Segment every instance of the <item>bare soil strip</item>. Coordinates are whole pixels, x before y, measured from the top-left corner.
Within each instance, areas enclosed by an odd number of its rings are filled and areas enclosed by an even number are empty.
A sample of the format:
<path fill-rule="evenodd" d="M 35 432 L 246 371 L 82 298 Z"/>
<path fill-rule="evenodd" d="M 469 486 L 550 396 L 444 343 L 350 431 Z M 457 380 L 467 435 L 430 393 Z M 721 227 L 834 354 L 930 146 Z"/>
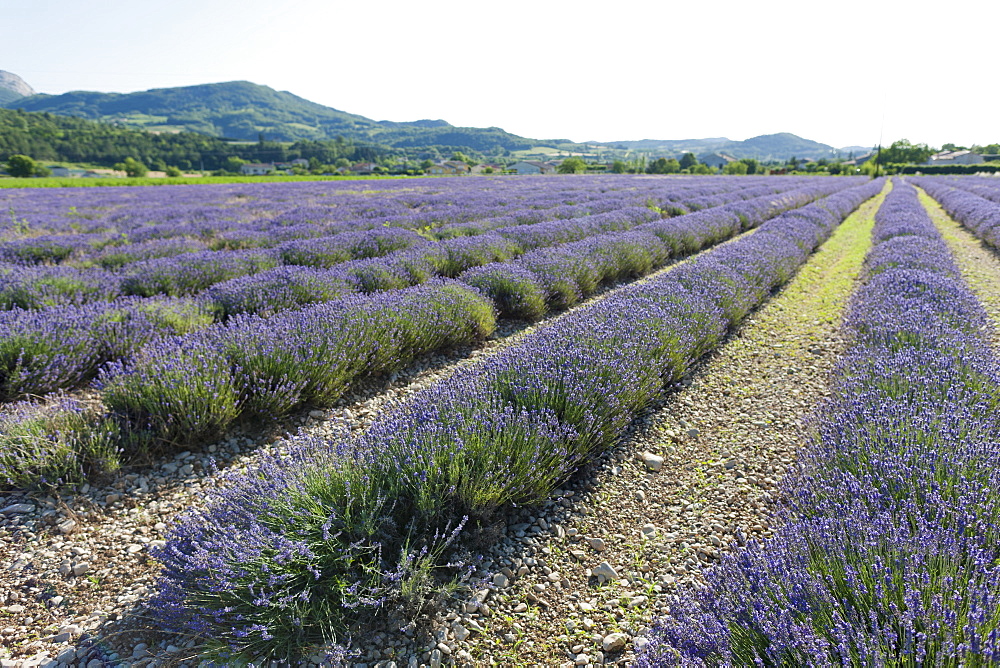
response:
<path fill-rule="evenodd" d="M 991 342 L 994 350 L 1000 351 L 1000 255 L 981 241 L 960 223 L 951 218 L 935 200 L 918 187 L 919 196 L 935 225 L 950 249 L 963 277 L 986 311 L 994 325 Z"/>
<path fill-rule="evenodd" d="M 668 612 L 671 593 L 678 584 L 698 580 L 701 568 L 712 563 L 733 544 L 769 535 L 769 511 L 780 476 L 793 462 L 801 442 L 805 420 L 828 392 L 826 381 L 842 347 L 839 332 L 841 318 L 868 249 L 874 214 L 883 199 L 878 196 L 849 217 L 781 292 L 747 320 L 727 342 L 638 420 L 619 446 L 540 508 L 526 509 L 512 519 L 504 538 L 491 549 L 483 569 L 488 583 L 471 598 L 438 615 L 435 632 L 421 644 L 390 640 L 363 658 L 371 664 L 392 659 L 399 665 L 437 664 L 535 666 L 629 664 L 651 617 Z"/>

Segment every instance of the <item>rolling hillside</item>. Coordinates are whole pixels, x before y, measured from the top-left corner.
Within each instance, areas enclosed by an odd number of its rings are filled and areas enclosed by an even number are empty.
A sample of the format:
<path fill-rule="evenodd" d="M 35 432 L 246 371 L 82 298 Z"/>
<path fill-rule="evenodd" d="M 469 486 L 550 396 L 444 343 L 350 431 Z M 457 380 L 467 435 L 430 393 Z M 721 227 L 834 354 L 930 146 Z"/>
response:
<path fill-rule="evenodd" d="M 594 149 L 599 147 L 601 159 L 680 156 L 683 152 L 704 153 L 723 152 L 738 158 L 754 158 L 764 161 L 784 161 L 791 157 L 811 159 L 836 157 L 836 148 L 788 133 L 765 135 L 734 142 L 724 137 L 676 140 L 648 140 L 576 143 L 563 139 L 535 139 L 516 136 L 497 127 L 481 128 L 457 127 L 437 118 L 406 122 L 378 121 L 306 100 L 294 94 L 246 81 L 241 81 L 155 89 L 130 93 L 75 91 L 58 95 L 38 94 L 16 74 L 0 71 L 0 107 L 88 119 L 124 128 L 159 133 L 195 133 L 216 138 L 249 142 L 347 141 L 398 149 L 407 153 L 434 146 L 444 153 L 459 149 L 489 157 L 542 148 L 538 153 L 555 150 L 565 153 L 596 156 Z"/>

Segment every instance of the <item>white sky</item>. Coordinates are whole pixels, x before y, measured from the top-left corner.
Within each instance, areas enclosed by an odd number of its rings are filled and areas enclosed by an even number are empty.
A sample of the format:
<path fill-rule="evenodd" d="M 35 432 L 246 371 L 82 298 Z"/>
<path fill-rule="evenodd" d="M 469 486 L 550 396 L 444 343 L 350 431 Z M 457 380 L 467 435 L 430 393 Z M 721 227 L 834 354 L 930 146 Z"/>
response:
<path fill-rule="evenodd" d="M 892 142 L 900 138 L 932 145 L 1000 142 L 1000 58 L 994 49 L 1000 6 L 995 0 L 934 2 L 826 1 L 629 1 L 591 3 L 584 0 L 375 0 L 0 0 L 0 69 L 18 74 L 39 92 L 56 94 L 73 90 L 120 92 L 246 79 L 335 108 L 379 120 L 444 119 L 459 126 L 498 127 L 526 137 L 600 141 L 721 137 L 739 140 L 762 134 L 788 132 L 838 147 Z"/>

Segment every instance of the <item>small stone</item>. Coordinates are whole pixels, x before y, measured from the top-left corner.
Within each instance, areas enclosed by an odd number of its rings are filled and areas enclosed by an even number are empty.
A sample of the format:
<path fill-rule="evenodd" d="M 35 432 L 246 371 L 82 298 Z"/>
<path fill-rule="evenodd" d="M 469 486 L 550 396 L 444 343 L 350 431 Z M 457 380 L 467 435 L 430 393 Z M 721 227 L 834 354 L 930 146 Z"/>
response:
<path fill-rule="evenodd" d="M 59 664 L 64 665 L 72 663 L 76 658 L 76 649 L 72 647 L 67 647 L 58 654 L 56 658 Z"/>
<path fill-rule="evenodd" d="M 525 603 L 522 602 L 517 605 L 513 610 L 514 613 L 522 613 L 526 611 L 527 611 L 528 607 Z"/>
<path fill-rule="evenodd" d="M 69 575 L 72 571 L 72 565 L 71 561 L 67 559 L 61 562 L 58 568 L 58 572 L 64 577 Z"/>
<path fill-rule="evenodd" d="M 469 637 L 470 633 L 468 629 L 458 623 L 453 626 L 453 632 L 454 636 L 457 641 L 461 642 L 465 640 Z"/>
<path fill-rule="evenodd" d="M 594 537 L 587 539 L 587 541 L 591 548 L 598 552 L 600 552 L 604 550 L 606 546 L 604 540 L 600 538 Z"/>
<path fill-rule="evenodd" d="M 434 649 L 430 655 L 429 664 L 430 668 L 438 668 L 442 665 L 443 655 L 440 649 Z"/>
<path fill-rule="evenodd" d="M 644 465 L 648 470 L 655 472 L 661 470 L 664 463 L 664 458 L 647 451 L 641 454 L 641 458 Z"/>
<path fill-rule="evenodd" d="M 576 655 L 575 662 L 576 665 L 586 665 L 590 663 L 590 658 L 588 654 L 584 653 L 579 653 L 581 654 Z"/>
<path fill-rule="evenodd" d="M 605 561 L 592 571 L 593 575 L 599 578 L 599 582 L 603 582 L 609 580 L 613 580 L 618 578 L 618 573 L 609 563 Z"/>
<path fill-rule="evenodd" d="M 449 645 L 443 643 L 438 643 L 437 648 L 445 655 L 450 655 L 452 651 Z"/>
<path fill-rule="evenodd" d="M 76 528 L 77 524 L 75 520 L 71 519 L 67 519 L 57 525 L 58 530 L 63 534 L 69 534 Z"/>
<path fill-rule="evenodd" d="M 0 510 L 0 514 L 6 515 L 21 514 L 33 512 L 35 510 L 35 506 L 25 503 L 19 503 L 10 505 Z"/>
<path fill-rule="evenodd" d="M 612 633 L 606 636 L 605 636 L 601 644 L 602 650 L 605 652 L 619 652 L 624 648 L 629 637 L 623 633 Z"/>
<path fill-rule="evenodd" d="M 496 587 L 501 589 L 506 588 L 509 584 L 509 580 L 507 576 L 502 573 L 498 573 L 493 576 L 493 583 Z"/>
<path fill-rule="evenodd" d="M 87 573 L 90 568 L 90 564 L 87 562 L 81 562 L 74 565 L 72 569 L 73 574 L 78 577 L 83 575 Z"/>
<path fill-rule="evenodd" d="M 656 529 L 655 525 L 651 524 L 646 524 L 642 526 L 641 530 L 643 537 L 647 539 L 651 539 L 655 537 L 656 533 Z"/>
<path fill-rule="evenodd" d="M 128 553 L 133 554 L 140 552 L 143 548 L 143 544 L 131 544 L 127 549 Z"/>
<path fill-rule="evenodd" d="M 648 638 L 640 636 L 641 637 L 636 637 L 633 641 L 633 647 L 637 653 L 646 647 L 650 642 Z"/>

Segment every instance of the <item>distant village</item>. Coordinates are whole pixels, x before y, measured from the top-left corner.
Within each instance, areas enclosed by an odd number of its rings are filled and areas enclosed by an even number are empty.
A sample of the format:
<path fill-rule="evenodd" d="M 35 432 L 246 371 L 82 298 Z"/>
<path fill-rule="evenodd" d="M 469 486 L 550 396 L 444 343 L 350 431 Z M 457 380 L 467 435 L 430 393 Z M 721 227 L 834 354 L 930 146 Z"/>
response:
<path fill-rule="evenodd" d="M 562 161 L 541 162 L 537 161 L 523 161 L 508 165 L 489 163 L 470 165 L 461 161 L 450 160 L 433 164 L 424 171 L 427 175 L 502 174 L 555 174 Z M 241 170 L 244 175 L 263 175 L 283 172 L 290 173 L 297 167 L 308 168 L 308 160 L 299 159 L 286 163 L 248 163 L 241 166 Z M 370 175 L 379 173 L 380 164 L 372 162 L 360 162 L 346 167 L 342 167 L 337 170 L 340 174 Z"/>
<path fill-rule="evenodd" d="M 425 162 L 418 171 L 411 165 L 402 165 L 395 168 L 372 162 L 363 162 L 337 167 L 333 174 L 365 176 L 383 174 L 408 174 L 421 173 L 432 176 L 488 175 L 494 174 L 517 175 L 543 175 L 572 172 L 560 169 L 564 160 L 522 160 L 508 164 L 492 163 L 471 164 L 460 160 L 449 160 L 431 163 Z M 983 171 L 989 173 L 1000 173 L 1000 155 L 987 154 L 964 149 L 936 152 L 920 164 L 908 166 L 908 173 L 923 166 L 938 168 L 954 165 L 970 166 L 991 164 Z M 240 166 L 240 173 L 245 176 L 257 176 L 302 173 L 310 168 L 310 161 L 304 158 L 298 158 L 287 162 L 245 163 Z M 100 178 L 127 176 L 123 171 L 111 169 L 86 169 L 47 164 L 46 168 L 53 177 Z M 714 172 L 732 173 L 727 166 L 746 161 L 724 153 L 706 153 L 697 156 L 697 164 L 703 165 Z M 817 171 L 835 172 L 828 166 L 835 163 L 822 160 L 814 162 L 803 160 L 797 161 L 793 158 L 785 165 L 769 165 L 765 173 L 782 174 L 798 170 L 813 171 L 810 167 L 821 166 Z M 877 159 L 876 152 L 871 152 L 853 159 L 836 161 L 840 173 L 861 172 L 863 166 Z M 585 167 L 588 173 L 620 171 L 620 164 L 586 162 Z M 645 171 L 644 167 L 630 165 L 629 172 Z M 149 177 L 167 176 L 161 172 L 148 172 Z"/>

